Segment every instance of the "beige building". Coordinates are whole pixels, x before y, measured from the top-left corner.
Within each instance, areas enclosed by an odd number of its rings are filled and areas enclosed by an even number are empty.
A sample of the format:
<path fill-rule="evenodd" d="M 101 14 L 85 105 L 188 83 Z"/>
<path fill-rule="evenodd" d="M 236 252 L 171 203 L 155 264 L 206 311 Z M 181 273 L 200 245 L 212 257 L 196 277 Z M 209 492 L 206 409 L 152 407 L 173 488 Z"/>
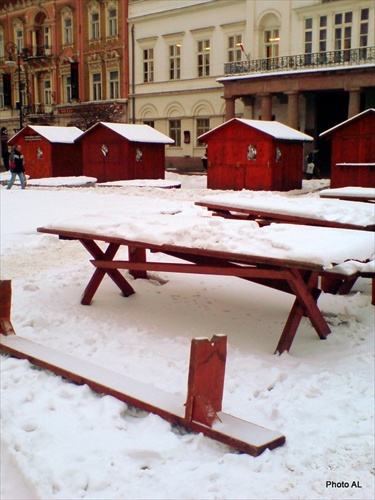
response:
<path fill-rule="evenodd" d="M 322 167 L 329 165 L 327 143 L 319 144 L 319 133 L 364 109 L 375 106 L 375 26 L 375 3 L 371 0 L 167 0 L 129 0 L 130 65 L 130 115 L 132 120 L 151 124 L 164 133 L 175 139 L 175 145 L 167 150 L 169 166 L 198 164 L 205 148 L 196 140 L 201 134 L 234 116 L 247 118 L 276 119 L 315 137 L 315 146 L 321 150 Z"/>

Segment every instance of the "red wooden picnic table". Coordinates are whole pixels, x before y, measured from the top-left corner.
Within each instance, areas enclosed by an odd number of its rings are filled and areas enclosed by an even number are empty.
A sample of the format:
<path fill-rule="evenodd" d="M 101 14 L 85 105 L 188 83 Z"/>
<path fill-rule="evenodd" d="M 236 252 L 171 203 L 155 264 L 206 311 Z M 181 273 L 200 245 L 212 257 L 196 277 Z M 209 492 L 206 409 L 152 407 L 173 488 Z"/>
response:
<path fill-rule="evenodd" d="M 134 289 L 119 271 L 126 268 L 136 278 L 147 278 L 147 271 L 212 275 L 237 277 L 294 295 L 295 299 L 276 348 L 276 353 L 289 351 L 301 320 L 303 316 L 308 316 L 320 339 L 324 339 L 331 331 L 317 304 L 320 291 L 317 286 L 319 273 L 323 272 L 324 268 L 322 264 L 314 263 L 311 259 L 299 260 L 256 254 L 241 253 L 169 244 L 156 243 L 152 241 L 141 241 L 116 234 L 113 230 L 94 231 L 89 228 L 85 229 L 83 224 L 73 225 L 72 229 L 65 225 L 59 227 L 58 225 L 38 228 L 38 232 L 56 235 L 60 238 L 78 240 L 86 249 L 92 257 L 91 261 L 95 270 L 83 294 L 81 303 L 85 305 L 90 304 L 105 275 L 109 275 L 125 297 L 134 293 Z M 173 258 L 173 262 L 158 262 L 147 260 L 147 256 L 156 251 Z M 119 247 L 128 247 L 128 259 L 114 260 Z M 108 246 L 102 251 L 102 242 Z M 184 262 L 175 262 L 175 258 L 180 259 Z M 198 218 L 206 222 L 205 218 Z M 370 236 L 365 233 L 366 239 Z"/>

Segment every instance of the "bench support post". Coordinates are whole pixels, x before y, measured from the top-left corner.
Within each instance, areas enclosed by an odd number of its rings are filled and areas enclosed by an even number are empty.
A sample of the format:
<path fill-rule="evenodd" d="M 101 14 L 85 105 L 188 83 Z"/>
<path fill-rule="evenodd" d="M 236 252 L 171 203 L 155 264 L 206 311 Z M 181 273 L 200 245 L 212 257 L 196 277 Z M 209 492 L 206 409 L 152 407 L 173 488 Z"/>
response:
<path fill-rule="evenodd" d="M 13 326 L 11 322 L 11 301 L 12 297 L 11 280 L 1 280 L 0 283 L 0 334 L 5 335 L 9 335 L 15 333 Z"/>
<path fill-rule="evenodd" d="M 191 344 L 187 397 L 185 417 L 187 421 L 196 421 L 211 427 L 218 418 L 217 413 L 221 411 L 224 385 L 225 368 L 227 348 L 227 337 L 224 335 L 214 335 L 210 341 L 206 338 L 193 338 Z"/>

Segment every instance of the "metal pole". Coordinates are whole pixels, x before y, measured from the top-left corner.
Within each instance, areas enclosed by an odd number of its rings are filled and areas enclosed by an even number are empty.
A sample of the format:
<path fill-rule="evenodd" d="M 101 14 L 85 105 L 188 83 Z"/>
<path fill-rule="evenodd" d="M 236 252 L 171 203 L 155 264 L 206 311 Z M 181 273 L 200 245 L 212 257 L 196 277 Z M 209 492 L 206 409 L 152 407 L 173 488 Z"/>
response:
<path fill-rule="evenodd" d="M 23 104 L 22 99 L 22 95 L 21 74 L 21 70 L 20 57 L 19 48 L 18 50 L 17 58 L 18 72 L 18 84 L 19 104 L 19 129 L 20 131 L 23 127 L 23 115 L 22 110 Z"/>

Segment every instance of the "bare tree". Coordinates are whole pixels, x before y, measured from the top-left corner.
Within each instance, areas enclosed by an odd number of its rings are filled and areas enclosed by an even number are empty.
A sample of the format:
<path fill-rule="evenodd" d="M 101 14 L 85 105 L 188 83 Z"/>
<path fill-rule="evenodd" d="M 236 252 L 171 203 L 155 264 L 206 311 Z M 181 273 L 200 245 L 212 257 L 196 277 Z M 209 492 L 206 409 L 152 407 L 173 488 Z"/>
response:
<path fill-rule="evenodd" d="M 76 126 L 82 130 L 86 130 L 96 123 L 101 122 L 122 122 L 125 116 L 125 110 L 123 109 L 123 105 L 113 102 L 114 103 L 98 104 L 79 104 L 75 105 L 70 124 Z"/>

